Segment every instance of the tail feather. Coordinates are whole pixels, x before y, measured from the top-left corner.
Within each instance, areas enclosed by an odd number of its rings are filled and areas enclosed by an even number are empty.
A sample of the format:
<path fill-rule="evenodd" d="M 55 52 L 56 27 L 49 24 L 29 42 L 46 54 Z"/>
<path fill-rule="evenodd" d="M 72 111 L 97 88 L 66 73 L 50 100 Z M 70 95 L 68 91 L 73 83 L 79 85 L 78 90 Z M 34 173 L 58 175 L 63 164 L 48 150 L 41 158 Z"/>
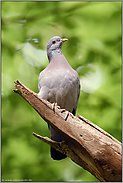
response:
<path fill-rule="evenodd" d="M 55 160 L 61 160 L 66 158 L 67 156 L 64 154 L 58 151 L 54 148 L 51 146 L 50 153 L 51 151 L 51 157 Z"/>
<path fill-rule="evenodd" d="M 50 153 L 51 153 L 51 157 L 55 160 L 60 160 L 66 158 L 67 156 L 59 151 L 58 151 L 54 148 L 51 146 Z M 61 142 L 65 140 L 64 139 L 61 135 L 62 134 L 60 134 L 50 126 L 49 127 L 51 138 L 51 139 L 57 142 Z"/>

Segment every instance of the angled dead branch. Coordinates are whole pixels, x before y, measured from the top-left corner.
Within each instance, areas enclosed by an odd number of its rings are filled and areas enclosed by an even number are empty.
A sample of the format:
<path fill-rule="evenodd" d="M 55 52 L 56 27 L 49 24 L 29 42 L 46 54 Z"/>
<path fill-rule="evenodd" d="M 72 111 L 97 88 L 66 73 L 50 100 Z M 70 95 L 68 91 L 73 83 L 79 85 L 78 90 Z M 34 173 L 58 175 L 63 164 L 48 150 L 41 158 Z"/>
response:
<path fill-rule="evenodd" d="M 122 181 L 122 144 L 117 140 L 109 134 L 85 118 L 79 115 L 78 118 L 74 116 L 70 113 L 55 106 L 55 112 L 52 110 L 53 106 L 49 102 L 39 98 L 37 94 L 32 91 L 25 86 L 19 81 L 17 80 L 15 83 L 16 90 L 12 90 L 22 96 L 39 114 L 45 121 L 65 137 L 65 142 L 56 142 L 52 140 L 47 137 L 43 137 L 33 132 L 33 135 L 43 141 L 52 146 L 61 152 L 67 155 L 73 161 L 88 171 L 101 181 L 120 182 Z"/>

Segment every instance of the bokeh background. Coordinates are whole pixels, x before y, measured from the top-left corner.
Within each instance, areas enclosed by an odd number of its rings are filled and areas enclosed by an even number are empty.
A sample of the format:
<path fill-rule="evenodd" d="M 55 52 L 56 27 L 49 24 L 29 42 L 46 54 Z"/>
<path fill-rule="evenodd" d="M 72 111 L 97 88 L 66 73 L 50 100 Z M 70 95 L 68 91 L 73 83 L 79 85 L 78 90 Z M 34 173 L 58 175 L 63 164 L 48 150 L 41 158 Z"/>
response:
<path fill-rule="evenodd" d="M 50 137 L 49 131 L 46 122 L 42 120 L 33 108 L 21 97 L 13 92 L 14 86 L 14 81 L 18 79 L 29 88 L 38 94 L 38 78 L 39 74 L 48 64 L 46 49 L 47 43 L 50 38 L 57 35 L 63 38 L 68 38 L 68 41 L 63 44 L 62 49 L 63 53 L 72 67 L 78 71 L 81 83 L 81 90 L 77 113 L 83 116 L 99 126 L 116 138 L 121 141 L 122 128 L 121 117 L 121 66 L 122 62 L 121 55 L 121 16 L 122 2 L 39 2 L 41 1 L 33 2 L 11 2 L 1 2 L 1 43 L 2 47 L 1 52 L 1 83 L 2 81 L 1 90 L 1 117 L 2 123 L 1 127 L 2 143 L 1 166 L 2 174 L 1 181 L 63 181 L 79 181 L 83 182 L 88 181 L 98 181 L 95 177 L 81 167 L 77 165 L 68 158 L 60 161 L 55 161 L 50 158 L 50 147 L 46 144 L 33 136 L 31 132 L 35 132 L 41 135 Z"/>

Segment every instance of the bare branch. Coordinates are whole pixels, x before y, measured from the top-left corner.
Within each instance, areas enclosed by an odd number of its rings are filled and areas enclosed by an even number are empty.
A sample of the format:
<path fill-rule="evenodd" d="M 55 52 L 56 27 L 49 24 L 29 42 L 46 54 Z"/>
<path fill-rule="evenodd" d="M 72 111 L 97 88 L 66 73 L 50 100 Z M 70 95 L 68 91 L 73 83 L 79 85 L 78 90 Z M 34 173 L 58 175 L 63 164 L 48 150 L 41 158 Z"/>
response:
<path fill-rule="evenodd" d="M 52 146 L 61 152 L 67 155 L 73 161 L 88 171 L 101 181 L 120 182 L 122 181 L 122 144 L 117 140 L 109 134 L 85 118 L 79 115 L 78 114 L 79 118 L 74 116 L 66 110 L 60 109 L 56 106 L 54 106 L 54 111 L 52 110 L 53 106 L 49 102 L 39 98 L 37 94 L 32 91 L 25 86 L 19 81 L 17 80 L 15 83 L 16 90 L 12 90 L 22 96 L 39 114 L 45 121 L 65 137 L 65 142 L 56 142 L 46 137 L 43 137 L 33 132 L 33 135 L 43 141 Z"/>

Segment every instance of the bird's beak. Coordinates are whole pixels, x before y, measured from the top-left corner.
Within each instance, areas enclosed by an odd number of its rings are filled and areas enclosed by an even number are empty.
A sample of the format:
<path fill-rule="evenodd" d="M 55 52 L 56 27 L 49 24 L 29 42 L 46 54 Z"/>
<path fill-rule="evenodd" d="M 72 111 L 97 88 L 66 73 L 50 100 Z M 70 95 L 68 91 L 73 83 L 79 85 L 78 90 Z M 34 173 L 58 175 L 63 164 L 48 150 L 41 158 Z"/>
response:
<path fill-rule="evenodd" d="M 63 42 L 64 42 L 68 40 L 69 39 L 65 38 L 60 40 L 62 41 Z"/>

